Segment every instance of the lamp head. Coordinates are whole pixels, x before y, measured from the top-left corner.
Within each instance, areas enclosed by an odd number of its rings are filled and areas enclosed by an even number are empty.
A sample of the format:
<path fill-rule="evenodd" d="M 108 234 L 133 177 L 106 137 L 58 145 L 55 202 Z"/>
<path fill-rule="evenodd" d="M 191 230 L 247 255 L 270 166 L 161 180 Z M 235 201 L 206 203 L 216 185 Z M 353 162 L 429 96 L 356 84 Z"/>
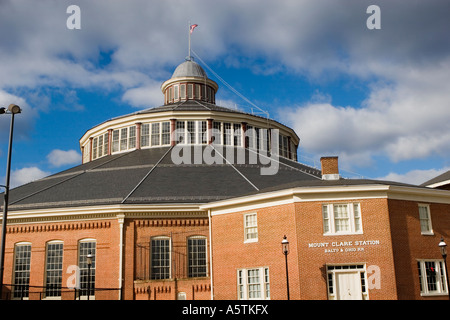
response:
<path fill-rule="evenodd" d="M 447 253 L 447 245 L 442 237 L 441 240 L 439 244 L 438 245 L 440 249 L 442 256 L 446 257 Z"/>
<path fill-rule="evenodd" d="M 2 114 L 6 113 L 6 108 L 2 107 L 0 109 L 0 114 Z"/>
<path fill-rule="evenodd" d="M 285 235 L 281 243 L 282 245 L 282 250 L 283 254 L 287 255 L 289 252 L 289 241 L 287 239 L 286 235 Z"/>
<path fill-rule="evenodd" d="M 90 250 L 86 257 L 87 261 L 88 266 L 89 265 L 93 265 L 92 264 L 93 255 Z"/>
<path fill-rule="evenodd" d="M 21 113 L 21 109 L 18 105 L 14 104 L 10 104 L 8 107 L 8 109 L 12 114 L 16 114 Z"/>

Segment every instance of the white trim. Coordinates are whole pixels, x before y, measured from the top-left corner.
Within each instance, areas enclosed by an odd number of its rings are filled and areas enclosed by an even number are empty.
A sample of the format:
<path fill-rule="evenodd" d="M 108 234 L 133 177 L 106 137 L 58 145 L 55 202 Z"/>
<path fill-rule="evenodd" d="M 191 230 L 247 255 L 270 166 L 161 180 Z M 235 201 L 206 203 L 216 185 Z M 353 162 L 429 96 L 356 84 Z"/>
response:
<path fill-rule="evenodd" d="M 450 184 L 450 180 L 446 180 L 438 182 L 428 185 L 426 185 L 426 187 L 431 188 L 435 188 L 445 185 Z"/>
<path fill-rule="evenodd" d="M 430 206 L 429 204 L 419 203 L 418 204 L 418 211 L 419 215 L 418 215 L 420 226 L 421 231 L 421 235 L 434 235 L 432 224 L 431 213 Z M 420 207 L 422 207 L 426 208 L 427 212 L 427 222 L 429 226 L 429 230 L 425 231 L 422 230 L 422 226 L 420 214 Z"/>
<path fill-rule="evenodd" d="M 418 187 L 410 187 L 375 184 L 371 185 L 339 186 L 324 187 L 320 186 L 314 187 L 299 187 L 264 193 L 258 193 L 254 195 L 240 197 L 214 202 L 198 206 L 202 210 L 212 209 L 212 216 L 216 215 L 237 212 L 245 210 L 252 210 L 272 206 L 302 202 L 333 201 L 337 200 L 350 201 L 361 199 L 390 199 L 432 203 L 439 203 L 450 204 L 450 192 L 446 190 L 427 189 Z"/>

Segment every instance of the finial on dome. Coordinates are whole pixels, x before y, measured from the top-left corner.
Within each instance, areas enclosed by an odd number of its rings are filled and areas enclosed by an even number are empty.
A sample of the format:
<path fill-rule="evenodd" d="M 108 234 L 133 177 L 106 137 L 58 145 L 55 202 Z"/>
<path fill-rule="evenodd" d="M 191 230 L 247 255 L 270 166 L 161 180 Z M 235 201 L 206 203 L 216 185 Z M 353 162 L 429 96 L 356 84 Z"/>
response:
<path fill-rule="evenodd" d="M 185 59 L 187 61 L 194 61 L 195 60 L 193 56 L 186 56 Z"/>

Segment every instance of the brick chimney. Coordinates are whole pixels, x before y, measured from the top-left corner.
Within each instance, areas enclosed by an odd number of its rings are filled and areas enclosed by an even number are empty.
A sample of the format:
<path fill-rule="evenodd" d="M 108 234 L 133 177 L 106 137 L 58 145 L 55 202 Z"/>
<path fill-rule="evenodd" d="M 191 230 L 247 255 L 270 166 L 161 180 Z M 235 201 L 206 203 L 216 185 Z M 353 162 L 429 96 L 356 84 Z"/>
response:
<path fill-rule="evenodd" d="M 333 156 L 331 157 L 323 157 L 320 159 L 321 163 L 322 179 L 325 180 L 336 180 L 340 179 L 338 163 L 338 158 L 337 156 Z"/>

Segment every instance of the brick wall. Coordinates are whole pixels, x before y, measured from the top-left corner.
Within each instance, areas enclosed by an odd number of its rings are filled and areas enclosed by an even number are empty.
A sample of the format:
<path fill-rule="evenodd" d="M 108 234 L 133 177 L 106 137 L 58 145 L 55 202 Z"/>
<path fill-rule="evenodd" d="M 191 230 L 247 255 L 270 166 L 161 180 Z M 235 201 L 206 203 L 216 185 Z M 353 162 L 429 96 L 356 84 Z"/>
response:
<path fill-rule="evenodd" d="M 57 240 L 63 241 L 63 261 L 62 286 L 66 288 L 69 277 L 73 276 L 73 273 L 67 273 L 69 266 L 78 264 L 78 244 L 80 240 L 87 239 L 95 239 L 96 243 L 96 279 L 95 286 L 98 288 L 118 288 L 118 270 L 119 238 L 117 220 L 101 220 L 97 221 L 55 223 L 37 224 L 10 226 L 7 231 L 5 257 L 4 284 L 13 284 L 14 247 L 17 242 L 27 242 L 31 243 L 31 259 L 30 286 L 45 287 L 46 245 L 48 241 Z M 41 288 L 30 288 L 30 300 L 43 298 L 43 296 L 38 294 L 44 290 Z M 99 296 L 109 297 L 113 295 L 112 299 L 118 299 L 118 291 L 105 291 Z M 64 299 L 73 299 L 74 295 L 73 290 L 62 295 Z M 8 287 L 4 293 L 10 292 L 10 288 Z"/>
<path fill-rule="evenodd" d="M 399 299 L 449 299 L 445 296 L 421 296 L 417 261 L 421 259 L 442 259 L 438 245 L 440 241 L 441 237 L 449 238 L 450 230 L 450 205 L 446 204 L 430 203 L 430 211 L 433 230 L 433 234 L 427 235 L 422 235 L 420 226 L 418 206 L 419 202 L 411 201 L 389 200 L 390 222 L 392 229 L 392 241 L 394 250 L 396 277 L 397 278 Z"/>

